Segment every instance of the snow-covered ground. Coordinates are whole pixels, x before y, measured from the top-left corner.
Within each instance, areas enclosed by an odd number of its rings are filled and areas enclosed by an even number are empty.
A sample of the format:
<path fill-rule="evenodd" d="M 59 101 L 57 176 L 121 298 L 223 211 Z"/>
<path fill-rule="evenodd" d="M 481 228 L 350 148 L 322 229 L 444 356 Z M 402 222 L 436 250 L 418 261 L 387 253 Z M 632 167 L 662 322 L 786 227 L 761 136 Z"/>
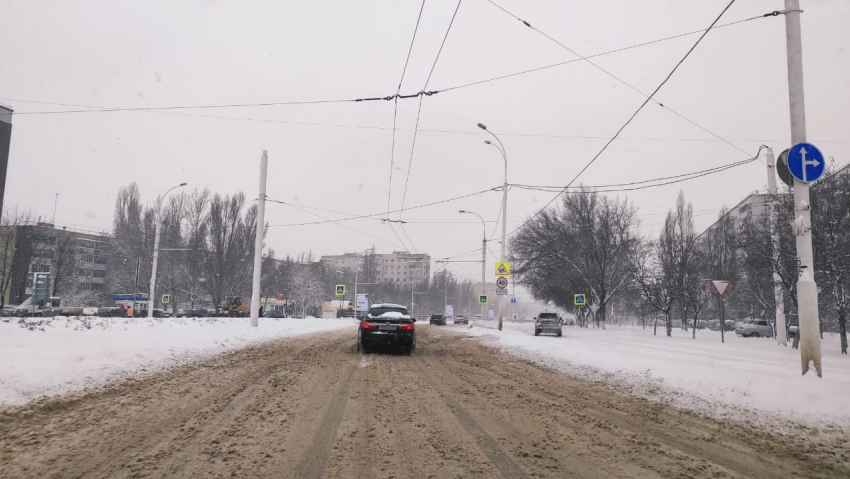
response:
<path fill-rule="evenodd" d="M 88 317 L 80 318 L 27 318 L 31 329 L 23 328 L 18 324 L 19 318 L 0 318 L 0 405 L 21 404 L 45 395 L 54 395 L 103 384 L 110 380 L 184 363 L 266 340 L 350 327 L 355 324 L 354 320 L 295 319 L 291 318 L 281 319 L 261 318 L 258 328 L 251 328 L 247 318 L 203 318 L 133 319 Z"/>
<path fill-rule="evenodd" d="M 806 420 L 822 420 L 850 424 L 850 357 L 840 355 L 838 335 L 826 334 L 822 343 L 824 378 L 817 378 L 813 372 L 801 376 L 799 350 L 777 346 L 773 340 L 765 338 L 741 338 L 732 333 L 726 333 L 726 344 L 720 343 L 720 332 L 699 330 L 695 341 L 689 332 L 674 330 L 672 338 L 665 337 L 662 327 L 654 337 L 651 329 L 609 327 L 605 330 L 564 326 L 563 337 L 533 335 L 533 323 L 506 323 L 502 332 L 495 331 L 492 324 L 478 325 L 458 330 L 472 335 L 485 337 L 489 344 L 502 348 L 508 353 L 573 374 L 593 379 L 602 379 L 648 396 L 670 399 L 685 407 L 694 407 L 721 416 L 758 411 Z"/>

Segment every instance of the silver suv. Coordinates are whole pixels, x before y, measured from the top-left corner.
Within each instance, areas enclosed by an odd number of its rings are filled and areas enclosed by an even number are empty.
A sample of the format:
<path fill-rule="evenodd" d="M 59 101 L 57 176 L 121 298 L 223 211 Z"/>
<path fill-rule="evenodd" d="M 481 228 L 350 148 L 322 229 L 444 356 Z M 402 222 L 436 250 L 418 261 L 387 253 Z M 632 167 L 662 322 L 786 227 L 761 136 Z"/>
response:
<path fill-rule="evenodd" d="M 773 337 L 773 330 L 768 320 L 755 320 L 745 322 L 738 325 L 735 330 L 736 335 L 744 337 Z"/>
<path fill-rule="evenodd" d="M 562 326 L 563 322 L 560 316 L 555 313 L 546 313 L 544 312 L 535 317 L 535 337 L 542 333 L 553 333 L 558 336 L 562 336 Z"/>

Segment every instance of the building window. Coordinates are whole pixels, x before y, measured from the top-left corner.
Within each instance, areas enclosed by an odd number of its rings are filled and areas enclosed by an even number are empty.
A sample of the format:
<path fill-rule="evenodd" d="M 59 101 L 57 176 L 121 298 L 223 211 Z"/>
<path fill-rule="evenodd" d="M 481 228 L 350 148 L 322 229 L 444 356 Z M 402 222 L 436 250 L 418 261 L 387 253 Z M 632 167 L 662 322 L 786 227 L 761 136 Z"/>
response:
<path fill-rule="evenodd" d="M 33 264 L 31 269 L 33 273 L 50 272 L 50 265 L 34 264 Z"/>
<path fill-rule="evenodd" d="M 82 291 L 91 291 L 92 289 L 92 284 L 90 283 L 79 283 L 79 289 Z"/>
<path fill-rule="evenodd" d="M 34 240 L 38 243 L 44 244 L 48 244 L 52 245 L 56 243 L 56 238 L 55 236 L 45 235 L 35 235 Z"/>
<path fill-rule="evenodd" d="M 94 261 L 94 255 L 90 254 L 81 254 L 80 257 L 80 262 L 85 263 L 93 263 Z"/>
<path fill-rule="evenodd" d="M 104 278 L 105 276 L 106 271 L 104 270 L 94 270 L 92 276 L 96 278 Z"/>
<path fill-rule="evenodd" d="M 94 256 L 94 263 L 97 264 L 107 264 L 107 261 L 108 257 L 104 256 Z"/>
<path fill-rule="evenodd" d="M 95 247 L 95 243 L 91 241 L 85 240 L 79 240 L 79 245 L 81 248 L 94 249 Z"/>
<path fill-rule="evenodd" d="M 51 259 L 54 257 L 54 251 L 50 249 L 41 249 L 36 251 L 35 257 L 40 257 L 44 258 Z"/>
<path fill-rule="evenodd" d="M 82 269 L 82 268 L 78 270 L 78 275 L 82 277 L 91 277 L 92 275 L 92 270 L 90 269 Z"/>

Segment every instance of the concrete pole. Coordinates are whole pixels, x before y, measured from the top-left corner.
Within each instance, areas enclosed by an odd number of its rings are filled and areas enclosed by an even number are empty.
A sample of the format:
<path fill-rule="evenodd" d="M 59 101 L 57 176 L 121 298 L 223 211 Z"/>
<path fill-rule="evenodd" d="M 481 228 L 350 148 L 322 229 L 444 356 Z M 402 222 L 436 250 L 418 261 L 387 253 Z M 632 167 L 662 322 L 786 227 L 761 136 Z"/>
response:
<path fill-rule="evenodd" d="M 813 365 L 818 377 L 822 377 L 817 286 L 814 277 L 814 273 L 809 185 L 794 179 L 794 219 L 801 219 L 805 227 L 795 236 L 800 270 L 797 284 L 801 364 L 802 375 Z M 788 71 L 789 97 L 792 144 L 806 142 L 806 129 L 802 53 L 800 10 L 799 0 L 785 0 L 786 48 Z"/>
<path fill-rule="evenodd" d="M 258 322 L 260 302 L 261 277 L 262 255 L 264 223 L 264 216 L 266 193 L 267 163 L 268 163 L 267 151 L 263 150 L 261 159 L 259 184 L 258 207 L 255 242 L 255 247 L 252 290 L 250 317 L 250 324 L 254 327 L 258 327 Z"/>
<path fill-rule="evenodd" d="M 505 175 L 503 187 L 502 210 L 502 227 L 501 244 L 500 261 L 506 261 L 506 233 L 507 211 L 507 196 L 508 192 L 507 173 L 507 162 L 505 157 Z M 499 300 L 499 317 L 498 330 L 502 330 L 505 307 L 504 307 L 507 295 L 498 296 Z"/>
<path fill-rule="evenodd" d="M 775 316 L 776 336 L 777 344 L 783 346 L 787 346 L 787 334 L 786 321 L 784 309 L 784 297 L 783 290 L 779 273 L 780 249 L 780 243 L 777 228 L 778 217 L 777 206 L 773 201 L 777 192 L 775 158 L 772 148 L 767 148 L 767 157 L 768 191 L 772 197 L 770 207 L 770 231 L 772 246 L 773 274 L 775 307 Z"/>
<path fill-rule="evenodd" d="M 161 231 L 161 200 L 158 204 L 155 222 L 155 231 L 154 248 L 152 262 L 152 273 L 149 288 L 149 295 L 147 317 L 149 318 L 153 317 L 153 313 L 155 302 L 155 291 L 160 241 Z"/>
<path fill-rule="evenodd" d="M 357 269 L 357 265 L 355 265 L 355 276 L 354 297 L 354 301 L 355 305 L 354 312 L 355 320 L 357 317 L 357 298 L 358 284 L 358 280 L 359 270 Z"/>

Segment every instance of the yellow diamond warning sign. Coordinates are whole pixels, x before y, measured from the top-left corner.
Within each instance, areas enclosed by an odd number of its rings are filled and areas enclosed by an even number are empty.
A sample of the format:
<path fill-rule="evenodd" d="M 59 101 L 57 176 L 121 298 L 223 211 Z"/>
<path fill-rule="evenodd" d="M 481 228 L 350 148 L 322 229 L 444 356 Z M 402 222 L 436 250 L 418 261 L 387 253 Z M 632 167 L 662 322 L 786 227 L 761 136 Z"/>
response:
<path fill-rule="evenodd" d="M 510 262 L 496 262 L 495 265 L 495 276 L 500 277 L 510 277 Z"/>

